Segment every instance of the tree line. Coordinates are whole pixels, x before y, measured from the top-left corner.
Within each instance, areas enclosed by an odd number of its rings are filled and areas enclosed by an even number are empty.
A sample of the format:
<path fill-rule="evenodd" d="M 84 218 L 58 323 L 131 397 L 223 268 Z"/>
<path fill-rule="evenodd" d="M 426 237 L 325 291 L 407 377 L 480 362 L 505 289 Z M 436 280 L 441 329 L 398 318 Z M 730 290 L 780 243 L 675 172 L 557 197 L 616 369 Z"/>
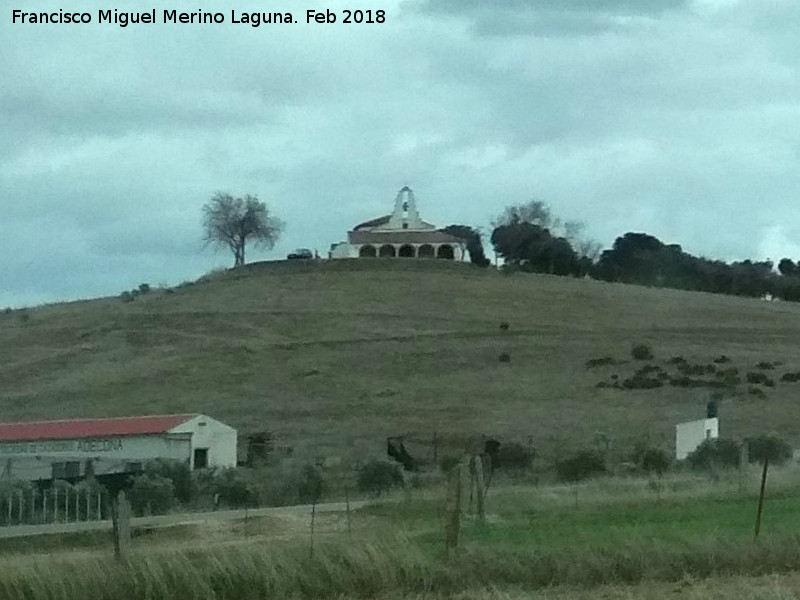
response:
<path fill-rule="evenodd" d="M 667 244 L 647 233 L 629 232 L 617 237 L 610 249 L 602 250 L 601 244 L 584 236 L 584 224 L 577 221 L 564 221 L 555 215 L 546 203 L 535 200 L 524 204 L 508 206 L 493 222 L 489 241 L 496 255 L 503 260 L 505 268 L 563 276 L 590 277 L 605 281 L 754 297 L 771 296 L 792 301 L 800 301 L 800 261 L 784 258 L 775 266 L 772 261 L 737 261 L 729 263 L 692 255 L 676 244 Z M 203 223 L 206 243 L 228 248 L 234 256 L 234 267 L 245 264 L 245 248 L 248 243 L 269 248 L 273 248 L 285 224 L 272 214 L 265 203 L 252 196 L 236 197 L 219 191 L 203 207 Z M 491 262 L 485 255 L 482 233 L 477 227 L 455 224 L 441 230 L 463 240 L 473 264 L 485 267 Z"/>
<path fill-rule="evenodd" d="M 605 281 L 754 297 L 769 295 L 786 300 L 800 301 L 800 263 L 788 258 L 781 259 L 775 270 L 773 261 L 735 261 L 730 263 L 692 255 L 676 244 L 666 244 L 654 236 L 645 233 L 629 232 L 617 237 L 610 249 L 602 250 L 599 243 L 583 237 L 583 224 L 576 222 L 563 222 L 554 216 L 547 205 L 539 200 L 527 204 L 507 207 L 501 216 L 494 221 L 490 241 L 495 252 L 507 267 L 533 272 L 567 276 L 586 276 Z"/>

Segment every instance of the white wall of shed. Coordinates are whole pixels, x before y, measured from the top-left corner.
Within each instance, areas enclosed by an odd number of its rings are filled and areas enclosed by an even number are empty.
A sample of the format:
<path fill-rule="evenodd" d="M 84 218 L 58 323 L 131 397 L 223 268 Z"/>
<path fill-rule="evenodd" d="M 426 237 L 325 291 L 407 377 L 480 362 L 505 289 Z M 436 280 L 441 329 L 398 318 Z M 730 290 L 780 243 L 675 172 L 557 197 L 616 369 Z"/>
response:
<path fill-rule="evenodd" d="M 191 433 L 191 445 L 190 460 L 191 468 L 194 469 L 194 449 L 208 449 L 208 467 L 235 467 L 237 463 L 237 430 L 205 415 L 198 415 L 170 430 L 170 433 Z"/>
<path fill-rule="evenodd" d="M 676 425 L 676 460 L 683 460 L 701 444 L 706 439 L 716 439 L 719 435 L 719 422 L 717 418 L 710 418 L 681 423 Z"/>

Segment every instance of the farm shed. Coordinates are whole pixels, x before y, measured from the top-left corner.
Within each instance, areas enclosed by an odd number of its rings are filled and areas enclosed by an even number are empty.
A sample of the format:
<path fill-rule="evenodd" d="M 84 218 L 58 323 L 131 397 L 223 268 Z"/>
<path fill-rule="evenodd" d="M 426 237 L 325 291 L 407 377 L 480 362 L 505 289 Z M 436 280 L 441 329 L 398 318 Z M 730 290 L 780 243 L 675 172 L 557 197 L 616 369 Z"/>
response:
<path fill-rule="evenodd" d="M 27 480 L 67 479 L 72 480 L 91 475 L 101 476 L 140 471 L 144 462 L 159 458 L 186 461 L 192 469 L 236 466 L 237 433 L 235 429 L 204 415 L 196 414 L 182 414 L 117 418 L 64 420 L 15 423 L 0 423 L 0 477 Z"/>
<path fill-rule="evenodd" d="M 714 417 L 682 423 L 676 425 L 676 460 L 683 460 L 703 442 L 707 439 L 716 439 L 719 435 L 719 424 L 718 419 Z"/>

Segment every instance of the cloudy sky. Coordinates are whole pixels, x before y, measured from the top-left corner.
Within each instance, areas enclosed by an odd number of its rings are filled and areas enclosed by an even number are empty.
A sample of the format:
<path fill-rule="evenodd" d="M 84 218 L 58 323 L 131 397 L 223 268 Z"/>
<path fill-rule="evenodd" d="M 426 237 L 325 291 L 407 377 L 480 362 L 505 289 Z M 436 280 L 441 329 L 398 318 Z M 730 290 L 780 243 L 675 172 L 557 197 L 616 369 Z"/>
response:
<path fill-rule="evenodd" d="M 536 198 L 548 202 L 559 216 L 586 221 L 587 233 L 607 246 L 624 231 L 645 231 L 696 254 L 723 259 L 800 257 L 800 4 L 794 0 L 419 0 L 328 1 L 327 7 L 385 9 L 386 24 L 304 24 L 305 9 L 319 7 L 296 0 L 257 2 L 249 0 L 19 0 L 0 8 L 0 307 L 118 293 L 142 282 L 176 284 L 233 261 L 231 255 L 203 248 L 200 207 L 216 190 L 259 195 L 288 226 L 276 247 L 249 258 L 279 258 L 295 247 L 317 248 L 323 254 L 356 223 L 389 212 L 398 189 L 407 184 L 414 189 L 423 218 L 437 224 L 461 223 L 484 227 L 506 205 Z M 13 7 L 29 11 L 74 10 L 90 12 L 97 22 L 97 9 L 156 10 L 160 22 L 122 28 L 115 25 L 13 25 Z M 254 27 L 230 23 L 232 11 L 291 11 L 302 23 Z M 161 11 L 171 9 L 223 11 L 226 25 L 160 24 Z"/>

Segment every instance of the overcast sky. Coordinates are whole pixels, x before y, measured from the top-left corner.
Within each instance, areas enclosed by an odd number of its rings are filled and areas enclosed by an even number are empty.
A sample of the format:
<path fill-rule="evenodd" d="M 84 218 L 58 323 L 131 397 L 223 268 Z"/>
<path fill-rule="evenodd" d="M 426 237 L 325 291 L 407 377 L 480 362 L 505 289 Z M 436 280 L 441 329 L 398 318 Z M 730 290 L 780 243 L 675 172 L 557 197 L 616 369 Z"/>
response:
<path fill-rule="evenodd" d="M 561 217 L 586 221 L 588 235 L 608 246 L 626 231 L 645 231 L 695 254 L 724 259 L 800 257 L 800 4 L 794 0 L 436 0 L 327 2 L 327 7 L 385 9 L 386 24 L 304 24 L 305 10 L 314 3 L 237 0 L 32 0 L 2 4 L 0 25 L 0 307 L 119 293 L 142 282 L 175 284 L 232 262 L 231 254 L 202 248 L 201 207 L 216 190 L 258 195 L 288 225 L 275 250 L 249 254 L 250 259 L 279 258 L 295 247 L 317 248 L 322 255 L 356 223 L 388 213 L 401 186 L 412 186 L 423 218 L 440 226 L 458 223 L 484 227 L 506 205 L 541 198 Z M 10 22 L 14 6 L 30 11 L 67 9 L 91 12 L 96 22 L 98 9 L 157 10 L 159 23 L 143 25 L 21 25 Z M 290 10 L 303 23 L 257 27 L 231 24 L 231 11 Z M 226 25 L 160 24 L 161 11 L 171 9 L 223 11 Z"/>

